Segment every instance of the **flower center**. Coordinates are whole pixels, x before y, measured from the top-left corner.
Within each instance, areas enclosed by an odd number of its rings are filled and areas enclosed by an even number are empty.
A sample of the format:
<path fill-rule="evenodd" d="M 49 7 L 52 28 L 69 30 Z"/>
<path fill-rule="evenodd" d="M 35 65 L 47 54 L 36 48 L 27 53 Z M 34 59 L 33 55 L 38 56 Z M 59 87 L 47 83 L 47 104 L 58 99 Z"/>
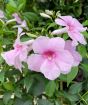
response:
<path fill-rule="evenodd" d="M 22 49 L 23 46 L 18 44 L 16 46 L 17 51 L 18 50 Z"/>
<path fill-rule="evenodd" d="M 69 23 L 67 24 L 68 26 L 69 31 L 73 31 L 75 27 L 71 24 Z"/>
<path fill-rule="evenodd" d="M 43 53 L 43 56 L 49 60 L 52 60 L 55 56 L 56 58 L 56 55 L 54 51 L 47 51 Z"/>

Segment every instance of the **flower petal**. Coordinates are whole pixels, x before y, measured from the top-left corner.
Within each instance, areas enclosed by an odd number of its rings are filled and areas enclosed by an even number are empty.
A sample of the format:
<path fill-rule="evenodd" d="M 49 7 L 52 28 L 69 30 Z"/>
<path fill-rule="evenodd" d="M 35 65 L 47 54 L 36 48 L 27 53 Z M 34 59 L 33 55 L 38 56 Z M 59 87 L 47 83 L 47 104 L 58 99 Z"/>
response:
<path fill-rule="evenodd" d="M 55 18 L 55 23 L 62 26 L 66 26 L 66 23 L 61 19 L 57 18 L 56 20 Z"/>
<path fill-rule="evenodd" d="M 27 59 L 28 51 L 28 47 L 27 46 L 23 46 L 24 48 L 20 51 L 19 58 L 21 61 L 26 61 Z"/>
<path fill-rule="evenodd" d="M 74 59 L 74 66 L 78 66 L 81 61 L 82 61 L 82 57 L 81 56 L 76 50 L 76 46 L 72 46 L 72 41 L 68 40 L 67 42 L 66 40 L 65 49 L 67 50 L 71 53 Z"/>
<path fill-rule="evenodd" d="M 15 18 L 17 23 L 21 24 L 22 22 L 20 18 L 17 13 L 14 13 L 12 16 Z"/>
<path fill-rule="evenodd" d="M 73 18 L 73 24 L 76 26 L 77 30 L 81 32 L 86 31 L 86 29 L 88 28 L 84 27 L 83 26 L 77 19 Z"/>
<path fill-rule="evenodd" d="M 78 52 L 74 51 L 73 50 L 72 55 L 74 58 L 74 66 L 78 66 L 81 61 L 82 61 L 82 57 Z"/>
<path fill-rule="evenodd" d="M 82 44 L 86 45 L 86 40 L 85 40 L 83 35 L 81 33 L 74 31 L 76 32 L 68 32 L 68 34 L 73 40 L 77 40 L 78 41 Z"/>
<path fill-rule="evenodd" d="M 65 42 L 64 39 L 63 39 L 59 37 L 55 38 L 53 38 L 49 39 L 48 48 L 49 50 L 56 51 L 56 52 L 59 51 L 63 50 L 65 46 Z"/>
<path fill-rule="evenodd" d="M 4 18 L 4 14 L 3 11 L 0 10 L 0 18 Z"/>
<path fill-rule="evenodd" d="M 29 70 L 30 69 L 34 71 L 40 72 L 40 69 L 41 65 L 44 61 L 44 60 L 41 55 L 35 54 L 33 54 L 29 56 L 27 62 Z"/>
<path fill-rule="evenodd" d="M 67 26 L 68 23 L 72 23 L 73 19 L 72 16 L 60 16 L 60 18 L 64 21 Z"/>
<path fill-rule="evenodd" d="M 56 59 L 56 64 L 57 64 L 59 68 L 61 73 L 66 74 L 70 72 L 73 65 L 74 60 L 72 55 L 70 54 L 71 53 L 66 50 L 64 50 L 64 52 L 59 53 L 59 55 Z"/>
<path fill-rule="evenodd" d="M 16 54 L 15 50 L 12 50 L 5 52 L 1 54 L 3 58 L 4 58 L 7 64 L 11 66 L 14 65 L 14 61 L 17 54 Z"/>
<path fill-rule="evenodd" d="M 62 74 L 67 74 L 71 71 L 72 65 L 69 64 L 62 61 L 59 61 L 58 64 L 60 71 Z"/>
<path fill-rule="evenodd" d="M 59 69 L 54 62 L 51 62 L 47 60 L 45 60 L 45 61 L 42 65 L 40 69 L 40 70 L 44 75 L 44 76 L 50 80 L 55 80 L 58 76 L 59 78 L 60 72 L 60 70 Z"/>
<path fill-rule="evenodd" d="M 39 37 L 34 41 L 33 46 L 32 46 L 35 53 L 43 53 L 47 48 L 48 43 L 49 39 L 50 38 L 42 36 L 40 37 Z"/>
<path fill-rule="evenodd" d="M 14 66 L 15 68 L 20 70 L 21 71 L 22 71 L 22 67 L 23 67 L 22 63 L 19 57 L 19 55 L 15 57 L 14 62 Z"/>
<path fill-rule="evenodd" d="M 63 28 L 55 30 L 50 34 L 55 35 L 62 34 L 67 32 L 67 29 L 66 28 Z"/>

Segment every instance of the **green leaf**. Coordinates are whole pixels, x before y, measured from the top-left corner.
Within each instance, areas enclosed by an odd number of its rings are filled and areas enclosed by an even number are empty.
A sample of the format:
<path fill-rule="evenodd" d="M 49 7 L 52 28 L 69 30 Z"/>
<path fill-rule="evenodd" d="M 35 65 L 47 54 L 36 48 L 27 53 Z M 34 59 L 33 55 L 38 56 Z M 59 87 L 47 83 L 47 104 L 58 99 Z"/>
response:
<path fill-rule="evenodd" d="M 23 99 L 17 99 L 16 98 L 15 103 L 14 105 L 33 105 L 31 100 L 24 101 L 26 100 Z"/>
<path fill-rule="evenodd" d="M 24 86 L 26 87 L 27 91 L 28 92 L 33 83 L 33 79 L 32 79 L 28 77 L 27 76 L 24 80 Z"/>
<path fill-rule="evenodd" d="M 67 99 L 71 102 L 74 102 L 79 100 L 79 99 L 78 95 L 72 94 L 74 95 L 67 93 L 65 94 L 64 94 Z"/>
<path fill-rule="evenodd" d="M 80 45 L 79 47 L 78 45 L 78 49 L 79 53 L 83 56 L 81 57 L 86 57 L 87 53 L 86 47 L 82 45 Z"/>
<path fill-rule="evenodd" d="M 22 98 L 22 94 L 20 89 L 21 88 L 17 87 L 14 92 L 15 96 L 19 98 Z"/>
<path fill-rule="evenodd" d="M 13 0 L 9 0 L 9 2 L 6 6 L 6 11 L 9 13 L 13 13 L 17 11 L 17 5 L 15 1 Z"/>
<path fill-rule="evenodd" d="M 0 80 L 3 84 L 5 76 L 5 72 L 3 71 L 1 71 L 0 74 Z"/>
<path fill-rule="evenodd" d="M 2 98 L 0 101 L 0 105 L 5 105 L 3 102 Z"/>
<path fill-rule="evenodd" d="M 0 54 L 0 64 L 2 64 L 4 60 L 1 56 Z"/>
<path fill-rule="evenodd" d="M 88 102 L 88 90 L 82 97 L 85 101 L 87 104 Z"/>
<path fill-rule="evenodd" d="M 60 74 L 62 75 L 59 76 L 60 80 L 67 82 L 67 75 Z"/>
<path fill-rule="evenodd" d="M 69 90 L 69 91 L 71 94 L 75 94 L 79 93 L 82 89 L 82 83 L 74 83 L 76 84 L 72 84 Z"/>
<path fill-rule="evenodd" d="M 51 22 L 47 28 L 47 30 L 52 27 L 55 27 L 56 25 L 56 23 L 54 21 L 52 24 Z"/>
<path fill-rule="evenodd" d="M 45 78 L 38 74 L 36 75 L 37 74 L 33 75 L 35 77 L 33 78 L 34 80 L 29 92 L 31 92 L 29 93 L 35 96 L 41 95 L 44 91 L 45 87 Z"/>
<path fill-rule="evenodd" d="M 84 26 L 88 26 L 88 20 L 86 20 L 82 23 Z"/>
<path fill-rule="evenodd" d="M 86 31 L 85 31 L 81 33 L 86 37 L 87 39 L 88 37 L 88 32 Z"/>
<path fill-rule="evenodd" d="M 37 36 L 33 34 L 29 33 L 26 33 L 29 37 L 36 38 Z"/>
<path fill-rule="evenodd" d="M 11 14 L 17 11 L 17 9 L 9 4 L 8 3 L 6 8 L 8 9 L 6 9 L 7 13 L 10 13 Z"/>
<path fill-rule="evenodd" d="M 55 101 L 55 105 L 61 105 L 60 101 Z"/>
<path fill-rule="evenodd" d="M 6 90 L 13 90 L 14 88 L 13 84 L 11 83 L 13 82 L 4 82 L 3 85 Z"/>
<path fill-rule="evenodd" d="M 39 20 L 39 16 L 35 13 L 31 12 L 26 12 L 23 14 L 24 16 L 25 17 L 31 21 L 38 21 Z"/>
<path fill-rule="evenodd" d="M 13 105 L 14 101 L 12 98 L 11 101 L 10 99 L 7 105 Z"/>
<path fill-rule="evenodd" d="M 88 64 L 83 63 L 82 65 L 81 63 L 81 66 L 83 70 L 88 72 Z"/>
<path fill-rule="evenodd" d="M 54 93 L 56 88 L 56 85 L 54 81 L 49 81 L 47 85 L 46 86 L 45 91 L 47 95 L 51 97 L 51 95 L 52 97 Z"/>
<path fill-rule="evenodd" d="M 63 101 L 65 98 L 68 103 L 68 99 L 70 102 L 74 102 L 79 100 L 79 96 L 74 94 L 71 94 L 67 92 L 63 91 L 59 91 L 58 93 L 58 97 L 62 97 Z"/>
<path fill-rule="evenodd" d="M 25 8 L 26 2 L 26 0 L 18 0 L 18 11 L 20 11 L 21 9 L 21 11 Z"/>
<path fill-rule="evenodd" d="M 15 1 L 13 0 L 9 0 L 9 5 L 11 5 L 11 6 L 16 8 L 17 6 Z"/>
<path fill-rule="evenodd" d="M 4 22 L 1 18 L 0 21 L 0 29 L 4 24 Z"/>
<path fill-rule="evenodd" d="M 78 67 L 73 67 L 70 73 L 68 74 L 67 75 L 67 86 L 69 86 L 69 85 L 76 76 L 78 72 Z"/>
<path fill-rule="evenodd" d="M 63 35 L 63 37 L 66 41 L 69 37 L 65 32 Z"/>
<path fill-rule="evenodd" d="M 55 105 L 52 103 L 46 99 L 39 99 L 38 101 L 38 105 Z"/>
<path fill-rule="evenodd" d="M 23 105 L 24 104 L 24 100 L 19 99 L 15 99 L 15 101 L 14 105 Z"/>
<path fill-rule="evenodd" d="M 11 98 L 12 93 L 5 93 L 3 97 L 3 101 L 5 105 L 7 105 L 7 104 Z"/>
<path fill-rule="evenodd" d="M 29 101 L 27 101 L 22 105 L 33 105 L 32 101 L 28 100 Z"/>

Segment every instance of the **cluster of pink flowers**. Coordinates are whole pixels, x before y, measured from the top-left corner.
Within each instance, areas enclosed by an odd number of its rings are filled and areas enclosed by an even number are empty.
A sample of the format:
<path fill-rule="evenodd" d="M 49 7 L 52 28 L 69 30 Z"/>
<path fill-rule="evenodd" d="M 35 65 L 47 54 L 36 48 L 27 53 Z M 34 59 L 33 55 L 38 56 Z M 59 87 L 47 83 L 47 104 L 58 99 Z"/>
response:
<path fill-rule="evenodd" d="M 13 48 L 14 46 L 13 50 L 12 50 L 2 53 L 2 56 L 5 60 L 8 65 L 13 66 L 21 71 L 23 67 L 22 62 L 26 62 L 28 65 L 28 69 L 33 71 L 40 72 L 47 78 L 50 80 L 53 80 L 57 78 L 61 73 L 64 74 L 68 74 L 71 70 L 72 67 L 77 66 L 78 66 L 82 59 L 81 55 L 76 51 L 76 46 L 78 43 L 79 42 L 82 44 L 86 44 L 86 42 L 81 32 L 86 30 L 87 29 L 83 27 L 82 24 L 79 23 L 77 19 L 73 18 L 70 16 L 59 16 L 61 17 L 55 20 L 56 24 L 63 26 L 65 26 L 64 28 L 53 31 L 52 34 L 57 34 L 68 33 L 69 37 L 73 40 L 66 40 L 66 41 L 62 38 L 59 37 L 51 38 L 45 36 L 41 36 L 34 40 L 30 40 L 25 42 L 21 42 L 20 39 L 21 35 L 23 35 L 22 29 L 19 26 L 18 29 L 18 33 L 17 38 L 15 42 Z M 19 17 L 16 14 L 14 15 L 18 22 L 19 23 L 21 24 L 22 22 Z M 33 50 L 33 54 L 29 54 L 31 50 Z"/>

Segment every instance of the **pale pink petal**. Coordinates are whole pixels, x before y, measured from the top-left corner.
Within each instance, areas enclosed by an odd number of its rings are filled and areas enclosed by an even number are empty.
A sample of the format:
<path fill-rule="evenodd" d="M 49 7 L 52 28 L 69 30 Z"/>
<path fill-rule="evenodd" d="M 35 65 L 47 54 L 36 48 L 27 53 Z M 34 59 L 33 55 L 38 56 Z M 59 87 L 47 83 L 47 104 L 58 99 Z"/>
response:
<path fill-rule="evenodd" d="M 71 71 L 72 65 L 68 63 L 62 62 L 64 61 L 59 61 L 58 64 L 58 68 L 59 68 L 61 73 L 63 74 L 67 74 Z"/>
<path fill-rule="evenodd" d="M 65 49 L 67 50 L 71 53 L 74 59 L 74 64 L 72 65 L 76 66 L 80 65 L 79 64 L 82 60 L 82 58 L 80 54 L 76 51 L 76 47 L 74 46 L 72 46 L 72 41 L 68 40 L 67 42 L 66 40 Z"/>
<path fill-rule="evenodd" d="M 22 45 L 27 46 L 27 49 L 29 53 L 32 49 L 32 45 L 34 41 L 33 38 L 32 40 L 24 41 L 26 42 L 22 42 L 21 41 Z"/>
<path fill-rule="evenodd" d="M 16 54 L 15 50 L 12 50 L 5 52 L 1 54 L 3 58 L 4 58 L 7 64 L 11 66 L 14 65 L 14 61 L 17 54 Z"/>
<path fill-rule="evenodd" d="M 27 25 L 25 20 L 24 20 L 21 25 L 22 27 L 26 27 Z"/>
<path fill-rule="evenodd" d="M 86 31 L 86 29 L 88 28 L 84 27 L 83 26 L 77 19 L 73 18 L 73 23 L 75 26 L 77 30 L 81 32 Z"/>
<path fill-rule="evenodd" d="M 49 39 L 48 37 L 40 36 L 42 37 L 38 37 L 34 42 L 32 46 L 35 53 L 44 53 L 42 52 L 46 51 Z"/>
<path fill-rule="evenodd" d="M 35 54 L 33 54 L 29 56 L 27 62 L 29 70 L 30 69 L 34 71 L 40 72 L 40 68 L 42 64 L 44 61 L 44 60 L 41 55 Z"/>
<path fill-rule="evenodd" d="M 25 20 L 23 22 L 22 20 L 21 27 L 26 29 L 27 31 L 28 29 L 27 24 Z"/>
<path fill-rule="evenodd" d="M 73 20 L 72 16 L 60 16 L 60 18 L 64 21 L 66 25 L 69 23 L 71 24 Z"/>
<path fill-rule="evenodd" d="M 76 51 L 76 46 L 74 46 L 72 45 L 72 41 L 71 40 L 67 40 L 65 43 L 65 49 L 69 50 L 70 51 L 74 51 L 72 50 Z"/>
<path fill-rule="evenodd" d="M 49 50 L 54 51 L 58 52 L 56 51 L 62 51 L 63 50 L 65 46 L 65 42 L 64 39 L 63 39 L 59 37 L 55 38 L 53 38 L 49 39 L 48 45 L 47 45 Z"/>
<path fill-rule="evenodd" d="M 20 70 L 21 72 L 22 70 L 22 66 L 23 68 L 22 61 L 21 63 L 20 59 L 18 54 L 15 58 L 14 62 L 14 66 L 15 68 Z"/>
<path fill-rule="evenodd" d="M 56 20 L 55 18 L 55 23 L 62 26 L 66 26 L 66 23 L 61 19 L 57 18 Z"/>
<path fill-rule="evenodd" d="M 0 10 L 0 18 L 4 18 L 4 14 L 3 11 Z"/>
<path fill-rule="evenodd" d="M 17 23 L 21 24 L 22 22 L 20 18 L 17 13 L 14 13 L 12 16 L 15 18 Z"/>
<path fill-rule="evenodd" d="M 63 52 L 59 52 L 58 54 L 59 60 L 63 61 L 72 65 L 74 60 L 73 61 L 73 56 L 71 54 L 68 50 L 64 50 Z"/>
<path fill-rule="evenodd" d="M 56 64 L 57 64 L 59 68 L 61 73 L 66 74 L 70 72 L 73 65 L 74 61 L 73 57 L 69 51 L 65 50 L 64 51 L 64 52 L 59 53 L 57 58 L 56 59 Z"/>
<path fill-rule="evenodd" d="M 28 51 L 28 47 L 26 46 L 22 46 L 24 47 L 20 52 L 19 57 L 20 61 L 26 61 L 27 59 Z"/>
<path fill-rule="evenodd" d="M 18 34 L 16 34 L 20 36 L 21 32 L 22 34 L 23 29 L 20 27 L 18 27 Z"/>
<path fill-rule="evenodd" d="M 21 44 L 23 43 L 20 41 L 20 37 L 25 34 L 25 32 L 21 32 L 24 30 L 20 27 L 18 27 L 18 31 L 17 38 L 14 43 L 13 46 L 15 49 L 16 45 Z M 24 46 L 24 43 L 23 44 Z"/>
<path fill-rule="evenodd" d="M 77 40 L 82 44 L 86 45 L 87 44 L 86 40 L 85 40 L 83 35 L 80 33 L 76 33 L 74 34 Z M 78 35 L 78 36 L 77 37 L 77 35 Z"/>
<path fill-rule="evenodd" d="M 62 34 L 67 32 L 67 29 L 66 28 L 63 28 L 55 30 L 50 34 L 55 35 Z"/>
<path fill-rule="evenodd" d="M 82 57 L 78 52 L 74 51 L 73 50 L 72 55 L 74 58 L 74 66 L 78 66 L 82 60 Z"/>
<path fill-rule="evenodd" d="M 72 46 L 77 46 L 78 44 L 77 40 L 73 40 L 72 42 Z"/>
<path fill-rule="evenodd" d="M 16 46 L 21 44 L 20 40 L 21 39 L 17 38 L 14 43 L 13 46 L 15 49 L 16 47 Z"/>
<path fill-rule="evenodd" d="M 85 45 L 86 44 L 86 40 L 85 40 L 83 35 L 80 33 L 75 31 L 73 32 L 68 32 L 68 35 L 74 40 L 76 40 L 80 42 L 80 43 Z"/>
<path fill-rule="evenodd" d="M 42 65 L 40 69 L 40 70 L 44 75 L 44 76 L 50 80 L 55 80 L 58 76 L 59 78 L 60 72 L 60 70 L 59 69 L 54 62 L 53 62 L 46 60 Z"/>

